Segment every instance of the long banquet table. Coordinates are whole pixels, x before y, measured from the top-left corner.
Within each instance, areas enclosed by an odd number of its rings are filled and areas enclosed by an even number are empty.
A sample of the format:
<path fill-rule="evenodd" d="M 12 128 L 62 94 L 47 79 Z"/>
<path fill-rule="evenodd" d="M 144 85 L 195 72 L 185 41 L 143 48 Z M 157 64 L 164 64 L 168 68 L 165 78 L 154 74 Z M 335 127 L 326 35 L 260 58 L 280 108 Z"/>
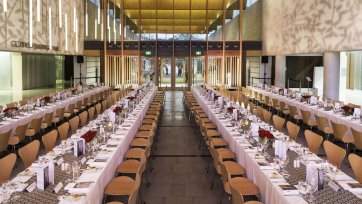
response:
<path fill-rule="evenodd" d="M 319 116 L 327 117 L 329 120 L 339 124 L 343 124 L 350 128 L 352 128 L 358 131 L 362 132 L 362 125 L 360 119 L 353 119 L 352 116 L 347 116 L 347 117 L 340 114 L 336 114 L 332 111 L 334 110 L 326 111 L 323 109 L 317 107 L 319 106 L 313 105 L 314 106 L 299 101 L 295 99 L 288 98 L 288 97 L 272 93 L 265 90 L 260 89 L 260 88 L 248 86 L 247 88 L 253 91 L 253 92 L 257 92 L 270 97 L 273 98 L 277 99 L 284 102 L 288 105 L 296 106 L 300 112 L 300 109 L 304 110 L 309 111 L 312 113 L 312 118 L 310 119 L 314 119 L 314 114 L 316 114 Z"/>
<path fill-rule="evenodd" d="M 35 118 L 38 118 L 45 115 L 47 113 L 56 111 L 56 109 L 65 107 L 67 109 L 68 105 L 76 103 L 76 102 L 84 99 L 85 98 L 109 89 L 109 87 L 105 87 L 100 87 L 86 91 L 86 92 L 76 96 L 73 96 L 64 100 L 62 100 L 47 106 L 38 108 L 37 110 L 34 110 L 21 116 L 17 116 L 16 118 L 8 119 L 6 121 L 2 121 L 0 124 L 0 133 L 8 131 L 11 129 L 14 134 L 17 126 L 22 125 L 30 121 Z"/>
<path fill-rule="evenodd" d="M 236 153 L 237 157 L 237 162 L 241 164 L 246 170 L 247 178 L 254 182 L 259 187 L 262 201 L 268 204 L 298 204 L 307 203 L 302 197 L 295 195 L 291 195 L 285 196 L 283 192 L 276 183 L 271 180 L 266 173 L 268 170 L 261 168 L 254 157 L 255 153 L 248 151 L 243 145 L 241 141 L 240 133 L 234 131 L 233 128 L 229 127 L 225 119 L 220 119 L 220 115 L 207 100 L 206 98 L 202 96 L 196 87 L 192 87 L 191 91 L 198 103 L 206 114 L 208 115 L 210 120 L 216 125 L 223 138 L 228 142 L 230 149 Z M 344 190 L 338 193 L 333 191 L 330 187 L 326 186 L 323 190 L 316 192 L 317 203 L 326 203 L 330 202 L 335 203 L 339 200 L 338 203 L 344 203 L 347 201 L 361 202 L 362 201 L 349 191 Z M 297 185 L 299 180 L 305 180 L 306 176 L 306 167 L 302 164 L 300 168 L 293 168 L 293 162 L 290 162 L 286 169 L 291 173 L 291 177 L 285 180 L 292 185 Z M 296 152 L 289 151 L 287 155 L 293 159 L 297 157 Z M 273 148 L 267 152 L 272 156 L 274 155 Z M 355 180 L 347 176 L 348 180 L 353 181 Z M 272 159 L 268 162 L 273 162 Z"/>
<path fill-rule="evenodd" d="M 51 185 L 44 190 L 36 189 L 30 193 L 26 192 L 18 192 L 13 195 L 21 195 L 18 199 L 10 201 L 13 203 L 73 203 L 83 203 L 87 204 L 102 203 L 104 189 L 108 182 L 114 177 L 116 168 L 123 160 L 125 154 L 129 147 L 129 145 L 141 124 L 147 110 L 158 91 L 158 87 L 153 87 L 129 115 L 122 124 L 110 137 L 107 144 L 111 144 L 110 140 L 117 142 L 115 149 L 103 149 L 102 151 L 106 153 L 108 159 L 102 166 L 90 167 L 89 158 L 88 161 L 81 166 L 85 170 L 77 182 L 93 182 L 85 192 L 76 193 L 78 192 L 71 193 L 75 196 L 68 196 L 69 199 L 62 199 L 59 201 L 60 196 L 67 194 L 65 189 L 67 184 L 66 180 L 72 177 L 60 169 L 60 166 L 55 165 L 55 184 L 61 183 L 62 181 L 65 187 L 57 193 L 53 192 L 54 185 Z M 89 156 L 89 153 L 80 157 L 73 156 L 73 152 L 60 156 L 67 162 L 80 161 L 85 157 Z M 36 174 L 31 177 L 26 183 L 29 184 L 36 181 Z M 25 172 L 34 171 L 33 167 L 29 167 Z M 92 127 L 85 126 L 83 132 Z M 108 110 L 112 111 L 114 107 L 112 107 Z M 101 154 L 99 151 L 97 157 Z M 59 160 L 58 156 L 55 160 Z"/>

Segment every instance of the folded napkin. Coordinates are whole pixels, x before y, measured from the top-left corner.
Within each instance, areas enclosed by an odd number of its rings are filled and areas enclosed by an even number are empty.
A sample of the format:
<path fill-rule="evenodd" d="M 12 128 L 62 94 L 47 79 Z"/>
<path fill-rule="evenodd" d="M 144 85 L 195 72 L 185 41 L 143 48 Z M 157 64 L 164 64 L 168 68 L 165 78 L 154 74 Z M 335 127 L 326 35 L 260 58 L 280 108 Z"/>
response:
<path fill-rule="evenodd" d="M 81 182 L 93 182 L 97 180 L 100 174 L 101 170 L 102 169 L 95 168 L 91 168 L 93 169 L 88 169 L 83 172 L 83 174 L 79 177 L 78 181 Z"/>
<path fill-rule="evenodd" d="M 257 152 L 257 148 L 255 147 L 248 147 L 244 148 L 245 152 L 250 153 L 256 153 Z"/>
<path fill-rule="evenodd" d="M 264 171 L 269 179 L 273 182 L 285 182 L 285 180 L 283 176 L 276 171 L 274 170 L 271 171 L 267 170 L 265 171 Z"/>
<path fill-rule="evenodd" d="M 30 176 L 26 175 L 20 175 L 20 174 L 16 176 L 13 180 L 15 182 L 25 183 L 33 177 L 29 175 Z"/>
<path fill-rule="evenodd" d="M 122 140 L 120 137 L 119 139 L 115 138 L 112 138 L 107 141 L 107 145 L 119 145 L 122 141 Z"/>
<path fill-rule="evenodd" d="M 91 160 L 88 162 L 86 163 L 88 163 L 90 167 L 95 167 L 104 168 L 106 166 L 108 159 L 102 158 L 96 158 L 95 160 Z"/>
<path fill-rule="evenodd" d="M 299 191 L 298 188 L 293 185 L 287 184 L 280 184 L 282 185 L 278 185 L 281 190 L 282 190 L 283 194 L 283 195 L 287 196 L 294 195 L 299 195 Z"/>
<path fill-rule="evenodd" d="M 273 170 L 274 168 L 270 163 L 265 160 L 263 161 L 257 161 L 258 166 L 259 164 L 260 169 L 265 170 Z"/>
<path fill-rule="evenodd" d="M 89 188 L 90 188 L 92 184 L 93 186 L 93 182 L 81 182 L 77 183 L 71 183 L 67 185 L 64 189 L 68 191 L 69 193 L 78 194 L 85 194 L 89 192 Z"/>

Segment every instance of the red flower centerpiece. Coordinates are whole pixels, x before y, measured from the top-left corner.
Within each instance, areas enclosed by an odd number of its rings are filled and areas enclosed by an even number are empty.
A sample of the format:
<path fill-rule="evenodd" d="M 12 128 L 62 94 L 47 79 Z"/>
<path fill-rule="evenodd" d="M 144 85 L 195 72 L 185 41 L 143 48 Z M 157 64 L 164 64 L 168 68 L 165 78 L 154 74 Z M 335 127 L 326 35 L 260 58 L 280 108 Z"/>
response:
<path fill-rule="evenodd" d="M 131 101 L 132 101 L 136 98 L 132 96 L 130 96 L 126 98 L 129 99 Z"/>
<path fill-rule="evenodd" d="M 18 109 L 17 107 L 10 107 L 12 108 L 7 108 L 2 112 L 7 113 L 9 113 L 15 111 L 19 110 Z"/>
<path fill-rule="evenodd" d="M 258 131 L 260 140 L 263 141 L 267 140 L 272 142 L 276 139 L 275 138 L 269 131 L 262 129 L 261 129 Z"/>
<path fill-rule="evenodd" d="M 87 143 L 93 140 L 93 139 L 96 135 L 97 132 L 96 131 L 92 131 L 90 130 L 88 131 L 80 137 L 83 138 Z"/>
<path fill-rule="evenodd" d="M 123 108 L 118 106 L 117 107 L 113 109 L 113 112 L 117 114 L 120 114 L 122 112 Z"/>
<path fill-rule="evenodd" d="M 47 96 L 43 97 L 44 102 L 46 103 L 50 103 L 51 99 L 51 97 L 50 96 Z"/>
<path fill-rule="evenodd" d="M 341 107 L 341 109 L 345 112 L 343 113 L 347 116 L 350 112 L 352 109 L 352 108 L 346 105 L 344 106 Z"/>
<path fill-rule="evenodd" d="M 234 107 L 228 107 L 227 110 L 228 113 L 232 114 L 234 109 Z"/>
<path fill-rule="evenodd" d="M 214 95 L 214 101 L 218 100 L 218 97 L 220 96 Z"/>

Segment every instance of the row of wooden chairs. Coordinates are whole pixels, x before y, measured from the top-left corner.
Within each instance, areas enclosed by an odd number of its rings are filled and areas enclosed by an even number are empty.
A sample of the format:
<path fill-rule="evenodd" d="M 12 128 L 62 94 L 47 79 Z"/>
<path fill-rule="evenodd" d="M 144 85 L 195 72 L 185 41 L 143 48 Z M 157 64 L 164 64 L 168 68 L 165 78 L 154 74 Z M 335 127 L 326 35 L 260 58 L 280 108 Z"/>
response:
<path fill-rule="evenodd" d="M 217 126 L 213 122 L 209 120 L 207 115 L 199 105 L 194 97 L 190 92 L 186 92 L 185 103 L 194 119 L 201 132 L 200 143 L 200 147 L 204 153 L 207 151 L 211 154 L 211 158 L 214 169 L 214 174 L 211 183 L 211 190 L 213 187 L 215 178 L 220 177 L 223 187 L 221 190 L 231 197 L 232 195 L 232 200 L 233 204 L 240 203 L 244 203 L 244 197 L 247 196 L 257 197 L 260 193 L 258 187 L 246 178 L 246 170 L 240 164 L 236 162 L 236 154 L 228 148 L 228 144 L 222 137 L 221 133 L 217 130 Z M 210 161 L 207 161 L 206 170 L 209 173 L 209 165 Z M 224 197 L 220 196 L 220 203 Z M 257 201 L 253 201 L 253 203 L 261 203 Z"/>
<path fill-rule="evenodd" d="M 139 128 L 137 133 L 134 137 L 130 144 L 130 149 L 125 153 L 123 162 L 116 168 L 116 177 L 109 182 L 106 187 L 104 192 L 105 192 L 103 203 L 122 203 L 135 204 L 139 193 L 142 204 L 143 197 L 142 194 L 142 178 L 145 174 L 147 188 L 150 184 L 148 177 L 147 168 L 152 172 L 152 166 L 150 157 L 156 146 L 155 138 L 157 137 L 158 125 L 161 119 L 164 101 L 164 92 L 159 90 L 149 107 L 143 119 L 142 124 Z M 128 201 L 124 200 L 128 197 Z"/>

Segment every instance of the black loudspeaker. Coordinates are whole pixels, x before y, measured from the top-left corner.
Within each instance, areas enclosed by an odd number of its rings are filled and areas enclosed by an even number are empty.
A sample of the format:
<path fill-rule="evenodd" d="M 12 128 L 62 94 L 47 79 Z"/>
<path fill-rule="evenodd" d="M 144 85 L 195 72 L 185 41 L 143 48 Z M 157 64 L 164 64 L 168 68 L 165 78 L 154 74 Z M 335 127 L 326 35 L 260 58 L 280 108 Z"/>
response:
<path fill-rule="evenodd" d="M 84 57 L 82 56 L 77 56 L 77 63 L 84 63 Z"/>
<path fill-rule="evenodd" d="M 268 63 L 268 56 L 262 56 L 261 61 L 261 63 L 266 64 Z"/>

